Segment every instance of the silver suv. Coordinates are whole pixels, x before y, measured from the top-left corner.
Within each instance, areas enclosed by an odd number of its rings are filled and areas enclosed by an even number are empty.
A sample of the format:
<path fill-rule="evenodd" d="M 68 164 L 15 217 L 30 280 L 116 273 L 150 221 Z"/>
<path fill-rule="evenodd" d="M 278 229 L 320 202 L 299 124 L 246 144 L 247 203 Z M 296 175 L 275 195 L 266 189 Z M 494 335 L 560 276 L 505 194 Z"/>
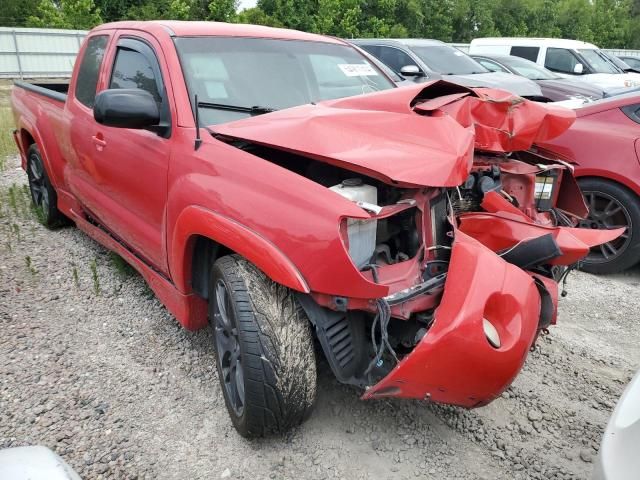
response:
<path fill-rule="evenodd" d="M 378 59 L 385 64 L 392 70 L 402 76 L 418 82 L 440 78 L 469 87 L 483 87 L 500 88 L 517 95 L 535 100 L 544 97 L 538 85 L 534 82 L 525 78 L 501 72 L 492 72 L 461 51 L 438 40 L 420 39 L 356 39 L 348 41 L 358 46 Z"/>

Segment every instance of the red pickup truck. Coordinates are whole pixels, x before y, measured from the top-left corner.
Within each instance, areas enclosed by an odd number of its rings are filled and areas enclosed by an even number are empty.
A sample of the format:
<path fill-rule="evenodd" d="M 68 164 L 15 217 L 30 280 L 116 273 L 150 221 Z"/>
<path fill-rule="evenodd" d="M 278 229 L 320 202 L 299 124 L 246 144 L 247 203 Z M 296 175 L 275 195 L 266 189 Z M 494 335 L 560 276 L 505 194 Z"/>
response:
<path fill-rule="evenodd" d="M 316 386 L 315 338 L 338 380 L 364 389 L 363 398 L 398 397 L 426 399 L 469 407 L 487 404 L 507 387 L 519 371 L 538 334 L 556 321 L 557 283 L 567 266 L 574 264 L 593 246 L 612 239 L 621 232 L 571 229 L 587 211 L 568 164 L 536 153 L 533 143 L 555 137 L 570 126 L 575 116 L 570 110 L 529 102 L 499 91 L 472 89 L 440 81 L 400 89 L 363 53 L 341 40 L 294 31 L 243 25 L 157 21 L 106 24 L 91 31 L 83 44 L 69 85 L 40 85 L 17 82 L 12 94 L 16 139 L 35 203 L 50 227 L 69 221 L 132 264 L 182 325 L 190 330 L 213 324 L 218 372 L 227 408 L 236 430 L 248 437 L 284 430 L 303 421 L 313 407 Z"/>

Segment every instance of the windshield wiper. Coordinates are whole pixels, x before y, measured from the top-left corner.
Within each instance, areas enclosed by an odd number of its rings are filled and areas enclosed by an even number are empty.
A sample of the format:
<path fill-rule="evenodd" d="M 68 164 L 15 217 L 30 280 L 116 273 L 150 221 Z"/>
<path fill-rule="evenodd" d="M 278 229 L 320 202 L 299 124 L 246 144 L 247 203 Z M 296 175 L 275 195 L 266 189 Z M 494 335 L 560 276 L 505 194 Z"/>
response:
<path fill-rule="evenodd" d="M 256 115 L 269 113 L 277 111 L 277 109 L 268 107 L 260 106 L 253 106 L 249 107 L 233 105 L 215 103 L 203 102 L 198 102 L 197 106 L 202 108 L 215 109 L 219 110 L 237 112 L 246 113 L 252 115 Z"/>

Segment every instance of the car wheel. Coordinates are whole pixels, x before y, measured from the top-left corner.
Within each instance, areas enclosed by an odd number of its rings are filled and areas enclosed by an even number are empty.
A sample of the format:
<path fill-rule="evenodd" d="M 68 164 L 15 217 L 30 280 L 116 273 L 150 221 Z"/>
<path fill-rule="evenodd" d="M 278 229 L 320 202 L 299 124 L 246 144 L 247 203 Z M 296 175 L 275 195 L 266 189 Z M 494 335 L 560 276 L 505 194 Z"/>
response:
<path fill-rule="evenodd" d="M 631 267 L 640 261 L 640 198 L 626 188 L 614 182 L 597 178 L 588 178 L 579 180 L 579 184 L 589 208 L 589 216 L 584 220 L 580 221 L 579 226 L 583 228 L 606 229 L 625 227 L 626 231 L 618 238 L 610 242 L 594 247 L 584 261 L 582 270 L 593 273 L 615 273 Z"/>
<path fill-rule="evenodd" d="M 282 432 L 303 422 L 310 414 L 315 401 L 316 389 L 316 367 L 313 341 L 309 321 L 290 290 L 273 282 L 249 262 L 236 254 L 219 258 L 213 265 L 209 286 L 209 314 L 214 330 L 217 369 L 226 406 L 234 426 L 241 435 L 249 438 Z"/>
<path fill-rule="evenodd" d="M 38 217 L 42 224 L 50 228 L 58 227 L 67 223 L 66 217 L 60 213 L 57 207 L 57 196 L 54 188 L 51 183 L 45 168 L 38 146 L 34 144 L 29 147 L 27 154 L 27 172 L 29 187 L 33 204 L 36 210 Z"/>

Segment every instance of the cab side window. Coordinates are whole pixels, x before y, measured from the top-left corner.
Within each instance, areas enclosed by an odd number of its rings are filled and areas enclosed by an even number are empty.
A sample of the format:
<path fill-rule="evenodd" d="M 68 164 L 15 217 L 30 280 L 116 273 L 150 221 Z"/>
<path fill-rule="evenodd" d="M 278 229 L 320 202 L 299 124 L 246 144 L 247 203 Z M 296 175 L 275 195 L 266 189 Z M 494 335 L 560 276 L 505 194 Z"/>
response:
<path fill-rule="evenodd" d="M 416 65 L 416 63 L 408 54 L 397 48 L 384 46 L 380 46 L 380 52 L 379 59 L 397 73 L 399 73 L 403 67 L 411 65 Z"/>
<path fill-rule="evenodd" d="M 149 92 L 159 104 L 162 98 L 159 89 L 158 80 L 156 76 L 156 70 L 147 57 L 140 52 L 123 47 L 119 47 L 117 52 L 109 88 L 112 89 L 141 89 Z"/>
<path fill-rule="evenodd" d="M 556 48 L 548 48 L 545 61 L 545 67 L 550 70 L 564 73 L 573 74 L 575 67 L 579 62 L 575 55 L 570 51 L 566 49 Z"/>
<path fill-rule="evenodd" d="M 75 96 L 81 103 L 92 109 L 95 99 L 97 86 L 101 66 L 108 41 L 108 36 L 104 35 L 98 35 L 88 39 L 86 48 L 84 52 L 78 72 L 75 90 Z"/>

